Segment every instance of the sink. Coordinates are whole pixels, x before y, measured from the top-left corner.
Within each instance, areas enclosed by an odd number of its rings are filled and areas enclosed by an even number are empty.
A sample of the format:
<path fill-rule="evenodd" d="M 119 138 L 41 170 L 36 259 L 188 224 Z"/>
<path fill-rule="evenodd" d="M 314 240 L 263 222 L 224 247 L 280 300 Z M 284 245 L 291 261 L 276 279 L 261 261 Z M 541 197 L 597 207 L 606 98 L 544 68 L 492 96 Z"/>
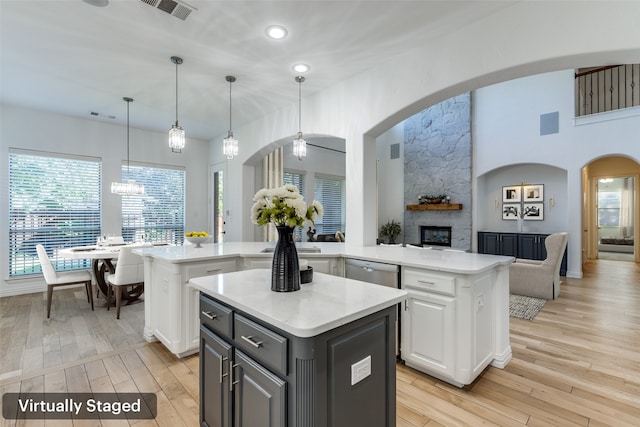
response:
<path fill-rule="evenodd" d="M 320 253 L 321 249 L 317 247 L 305 247 L 303 248 L 296 248 L 297 252 L 300 253 Z M 260 252 L 263 253 L 273 253 L 274 251 L 274 247 L 267 247 Z"/>

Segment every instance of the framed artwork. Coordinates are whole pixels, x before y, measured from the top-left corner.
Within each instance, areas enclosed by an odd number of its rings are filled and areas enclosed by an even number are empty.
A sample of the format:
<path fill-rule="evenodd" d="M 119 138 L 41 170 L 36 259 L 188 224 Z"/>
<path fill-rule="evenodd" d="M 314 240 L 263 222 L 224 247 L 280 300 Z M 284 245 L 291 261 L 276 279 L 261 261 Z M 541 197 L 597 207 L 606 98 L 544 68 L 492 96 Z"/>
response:
<path fill-rule="evenodd" d="M 521 192 L 522 186 L 502 186 L 502 199 L 503 203 L 516 203 L 521 201 Z"/>
<path fill-rule="evenodd" d="M 528 203 L 524 205 L 524 220 L 544 220 L 544 203 Z"/>
<path fill-rule="evenodd" d="M 544 202 L 544 187 L 543 183 L 538 185 L 528 185 L 524 186 L 523 191 L 523 200 L 525 203 L 530 202 Z"/>
<path fill-rule="evenodd" d="M 505 220 L 515 220 L 517 219 L 520 212 L 520 203 L 505 203 L 503 204 L 502 215 L 502 219 Z"/>

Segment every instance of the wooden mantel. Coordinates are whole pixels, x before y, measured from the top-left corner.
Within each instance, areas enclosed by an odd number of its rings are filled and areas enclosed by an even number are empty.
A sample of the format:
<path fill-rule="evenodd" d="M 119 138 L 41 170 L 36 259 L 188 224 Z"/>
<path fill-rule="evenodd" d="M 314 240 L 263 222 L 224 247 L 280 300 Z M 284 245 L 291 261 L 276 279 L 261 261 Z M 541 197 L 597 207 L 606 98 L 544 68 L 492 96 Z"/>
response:
<path fill-rule="evenodd" d="M 414 205 L 407 205 L 405 210 L 411 211 L 434 210 L 462 210 L 462 204 L 416 204 Z"/>

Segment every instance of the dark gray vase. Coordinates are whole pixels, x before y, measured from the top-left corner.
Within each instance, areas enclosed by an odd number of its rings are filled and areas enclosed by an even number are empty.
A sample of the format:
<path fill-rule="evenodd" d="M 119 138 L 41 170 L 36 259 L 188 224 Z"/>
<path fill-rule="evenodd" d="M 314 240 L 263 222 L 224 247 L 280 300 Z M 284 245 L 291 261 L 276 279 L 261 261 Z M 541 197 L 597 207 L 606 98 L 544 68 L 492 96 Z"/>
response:
<path fill-rule="evenodd" d="M 277 226 L 278 238 L 274 251 L 272 265 L 272 273 L 271 290 L 278 292 L 288 292 L 300 290 L 300 274 L 297 250 L 293 238 L 293 234 L 294 228 L 286 226 Z"/>

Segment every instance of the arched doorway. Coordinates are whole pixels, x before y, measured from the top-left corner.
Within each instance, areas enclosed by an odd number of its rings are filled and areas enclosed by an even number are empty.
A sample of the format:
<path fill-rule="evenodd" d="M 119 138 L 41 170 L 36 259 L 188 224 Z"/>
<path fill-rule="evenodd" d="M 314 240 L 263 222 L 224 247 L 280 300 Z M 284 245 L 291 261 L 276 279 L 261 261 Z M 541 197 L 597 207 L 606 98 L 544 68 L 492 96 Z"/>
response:
<path fill-rule="evenodd" d="M 625 156 L 613 155 L 596 159 L 583 168 L 583 262 L 598 259 L 612 259 L 616 260 L 640 262 L 640 163 Z"/>

